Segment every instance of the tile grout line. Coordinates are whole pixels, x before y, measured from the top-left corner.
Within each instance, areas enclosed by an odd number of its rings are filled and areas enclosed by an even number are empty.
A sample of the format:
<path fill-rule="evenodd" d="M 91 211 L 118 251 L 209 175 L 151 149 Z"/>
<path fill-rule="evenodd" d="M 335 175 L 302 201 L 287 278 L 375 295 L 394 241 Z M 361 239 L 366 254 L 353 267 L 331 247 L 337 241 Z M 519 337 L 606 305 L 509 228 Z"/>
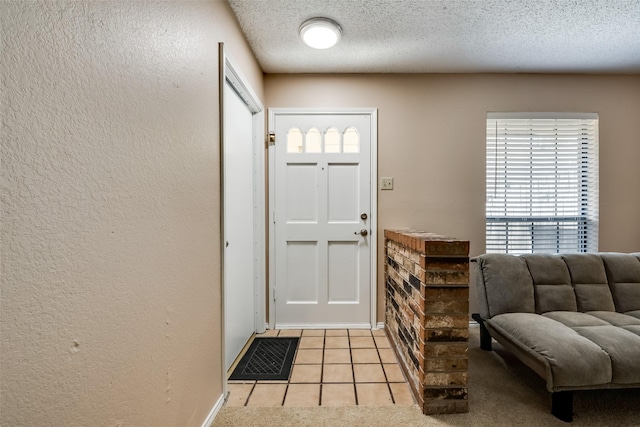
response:
<path fill-rule="evenodd" d="M 317 406 L 322 406 L 322 397 L 323 387 L 324 381 L 323 383 L 324 367 L 324 359 L 325 355 L 324 355 L 326 340 L 326 330 L 327 329 L 323 330 L 323 340 L 322 351 L 320 380 L 319 395 L 319 405 Z"/>
<path fill-rule="evenodd" d="M 285 386 L 285 390 L 280 406 L 284 406 L 284 403 L 286 399 L 289 386 L 291 377 L 292 377 L 295 361 L 295 357 L 294 360 L 292 364 L 290 374 Z M 298 342 L 298 349 L 296 349 L 296 356 L 300 345 L 301 335 L 300 338 Z M 279 337 L 282 330 L 279 330 L 277 336 Z"/>
<path fill-rule="evenodd" d="M 355 406 L 359 406 L 359 402 L 357 389 L 356 382 L 354 364 L 353 356 L 351 346 L 350 337 L 350 333 L 348 329 L 347 330 L 347 336 L 349 348 L 349 352 L 350 358 L 353 381 L 354 394 Z"/>
<path fill-rule="evenodd" d="M 392 405 L 396 405 L 395 399 L 393 395 L 386 372 L 384 368 L 384 364 L 381 358 L 379 350 L 378 344 L 373 335 L 371 332 L 371 336 L 374 344 L 374 348 L 378 357 L 378 360 L 383 373 L 384 379 L 385 379 L 384 384 L 386 384 L 390 397 L 391 397 Z M 373 382 L 370 384 L 381 384 L 379 383 Z"/>
<path fill-rule="evenodd" d="M 389 380 L 385 369 L 384 364 L 380 355 L 378 344 L 374 337 L 374 343 L 376 351 L 378 355 L 385 380 L 393 405 L 397 404 L 396 403 L 394 395 L 389 383 Z"/>
<path fill-rule="evenodd" d="M 290 387 L 290 382 L 287 382 L 284 395 L 280 406 L 284 406 L 284 403 L 286 399 L 288 393 L 289 385 Z"/>
<path fill-rule="evenodd" d="M 243 405 L 243 406 L 247 406 L 250 398 L 251 397 L 257 383 L 257 381 L 255 381 L 254 380 L 253 385 Z"/>
<path fill-rule="evenodd" d="M 287 380 L 284 395 L 280 406 L 284 406 L 287 396 L 290 384 L 291 384 L 291 379 L 295 365 L 295 359 L 297 356 L 300 349 L 302 339 L 302 335 L 303 331 L 301 329 L 298 342 L 298 347 L 296 350 L 296 354 L 294 355 L 294 359 L 292 363 L 291 370 L 289 377 Z M 282 330 L 279 330 L 278 335 L 279 336 Z"/>

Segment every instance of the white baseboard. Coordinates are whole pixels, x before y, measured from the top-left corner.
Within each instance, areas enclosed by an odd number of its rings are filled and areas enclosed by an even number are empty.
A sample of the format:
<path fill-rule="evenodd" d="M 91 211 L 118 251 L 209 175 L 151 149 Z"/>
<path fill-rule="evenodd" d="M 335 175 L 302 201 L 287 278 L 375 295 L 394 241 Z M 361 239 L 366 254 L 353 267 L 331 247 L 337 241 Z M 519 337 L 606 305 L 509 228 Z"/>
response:
<path fill-rule="evenodd" d="M 274 329 L 372 329 L 371 324 L 367 323 L 341 323 L 337 324 L 333 323 L 329 324 L 317 323 L 312 324 L 277 324 Z"/>
<path fill-rule="evenodd" d="M 225 396 L 226 395 L 222 394 L 214 406 L 205 420 L 202 425 L 202 427 L 210 427 L 212 424 L 218 412 L 219 412 L 223 405 L 225 401 Z"/>
<path fill-rule="evenodd" d="M 337 325 L 333 324 L 326 327 L 328 325 L 315 325 L 315 324 L 311 326 L 307 325 L 302 326 L 298 325 L 286 325 L 286 329 L 297 329 L 301 328 L 306 329 L 322 329 L 347 328 L 367 328 L 371 327 L 367 324 L 359 324 L 354 327 L 354 324 Z M 379 322 L 375 325 L 375 329 L 385 329 L 385 322 Z M 265 323 L 265 330 L 270 329 L 269 323 Z M 284 327 L 280 327 L 279 329 L 284 329 Z"/>

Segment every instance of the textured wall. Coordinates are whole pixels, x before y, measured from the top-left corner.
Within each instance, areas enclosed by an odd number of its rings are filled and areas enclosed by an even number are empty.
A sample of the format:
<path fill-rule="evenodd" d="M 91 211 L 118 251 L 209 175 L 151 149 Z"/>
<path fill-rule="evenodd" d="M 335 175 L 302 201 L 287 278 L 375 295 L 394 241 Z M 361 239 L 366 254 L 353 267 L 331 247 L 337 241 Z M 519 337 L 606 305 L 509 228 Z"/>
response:
<path fill-rule="evenodd" d="M 485 133 L 486 113 L 490 111 L 558 111 L 597 112 L 600 116 L 600 251 L 640 251 L 640 199 L 637 195 L 640 173 L 637 163 L 640 156 L 640 76 L 523 75 L 265 75 L 265 94 L 268 107 L 378 107 L 378 176 L 394 176 L 394 191 L 379 191 L 378 222 L 378 321 L 382 321 L 384 312 L 383 245 L 381 230 L 407 228 L 425 230 L 471 241 L 471 257 L 484 252 L 485 170 Z M 471 311 L 476 310 L 475 290 L 471 287 Z"/>
<path fill-rule="evenodd" d="M 225 41 L 260 96 L 262 92 L 262 76 L 225 2 L 76 1 L 36 2 L 1 2 L 0 7 L 2 35 L 2 235 L 2 273 L 0 426 L 200 426 L 222 393 L 219 198 L 218 41 Z"/>

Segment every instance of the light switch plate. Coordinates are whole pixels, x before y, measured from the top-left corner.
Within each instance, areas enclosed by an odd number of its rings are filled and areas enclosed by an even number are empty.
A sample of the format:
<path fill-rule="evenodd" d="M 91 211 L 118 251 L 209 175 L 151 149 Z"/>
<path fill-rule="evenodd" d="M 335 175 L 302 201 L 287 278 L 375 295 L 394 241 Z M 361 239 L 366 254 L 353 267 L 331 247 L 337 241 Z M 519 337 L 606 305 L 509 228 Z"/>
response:
<path fill-rule="evenodd" d="M 382 177 L 381 180 L 381 190 L 393 190 L 393 178 L 391 177 Z"/>

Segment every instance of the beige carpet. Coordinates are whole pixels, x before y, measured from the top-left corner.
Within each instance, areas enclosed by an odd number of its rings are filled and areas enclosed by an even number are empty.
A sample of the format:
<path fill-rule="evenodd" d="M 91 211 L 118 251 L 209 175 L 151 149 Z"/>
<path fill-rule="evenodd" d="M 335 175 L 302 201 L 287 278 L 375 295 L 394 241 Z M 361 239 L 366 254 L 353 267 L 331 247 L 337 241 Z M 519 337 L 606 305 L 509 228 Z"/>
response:
<path fill-rule="evenodd" d="M 494 352 L 485 352 L 479 349 L 478 328 L 472 328 L 469 355 L 469 396 L 470 412 L 465 414 L 426 416 L 421 413 L 418 407 L 355 407 L 333 408 L 322 407 L 308 408 L 276 408 L 222 407 L 212 426 L 262 426 L 266 427 L 287 426 L 325 426 L 329 427 L 352 426 L 431 426 L 446 427 L 481 426 L 558 426 L 621 427 L 640 426 L 640 389 L 576 392 L 574 400 L 574 421 L 570 424 L 559 421 L 550 414 L 550 397 L 542 380 L 494 342 Z"/>

